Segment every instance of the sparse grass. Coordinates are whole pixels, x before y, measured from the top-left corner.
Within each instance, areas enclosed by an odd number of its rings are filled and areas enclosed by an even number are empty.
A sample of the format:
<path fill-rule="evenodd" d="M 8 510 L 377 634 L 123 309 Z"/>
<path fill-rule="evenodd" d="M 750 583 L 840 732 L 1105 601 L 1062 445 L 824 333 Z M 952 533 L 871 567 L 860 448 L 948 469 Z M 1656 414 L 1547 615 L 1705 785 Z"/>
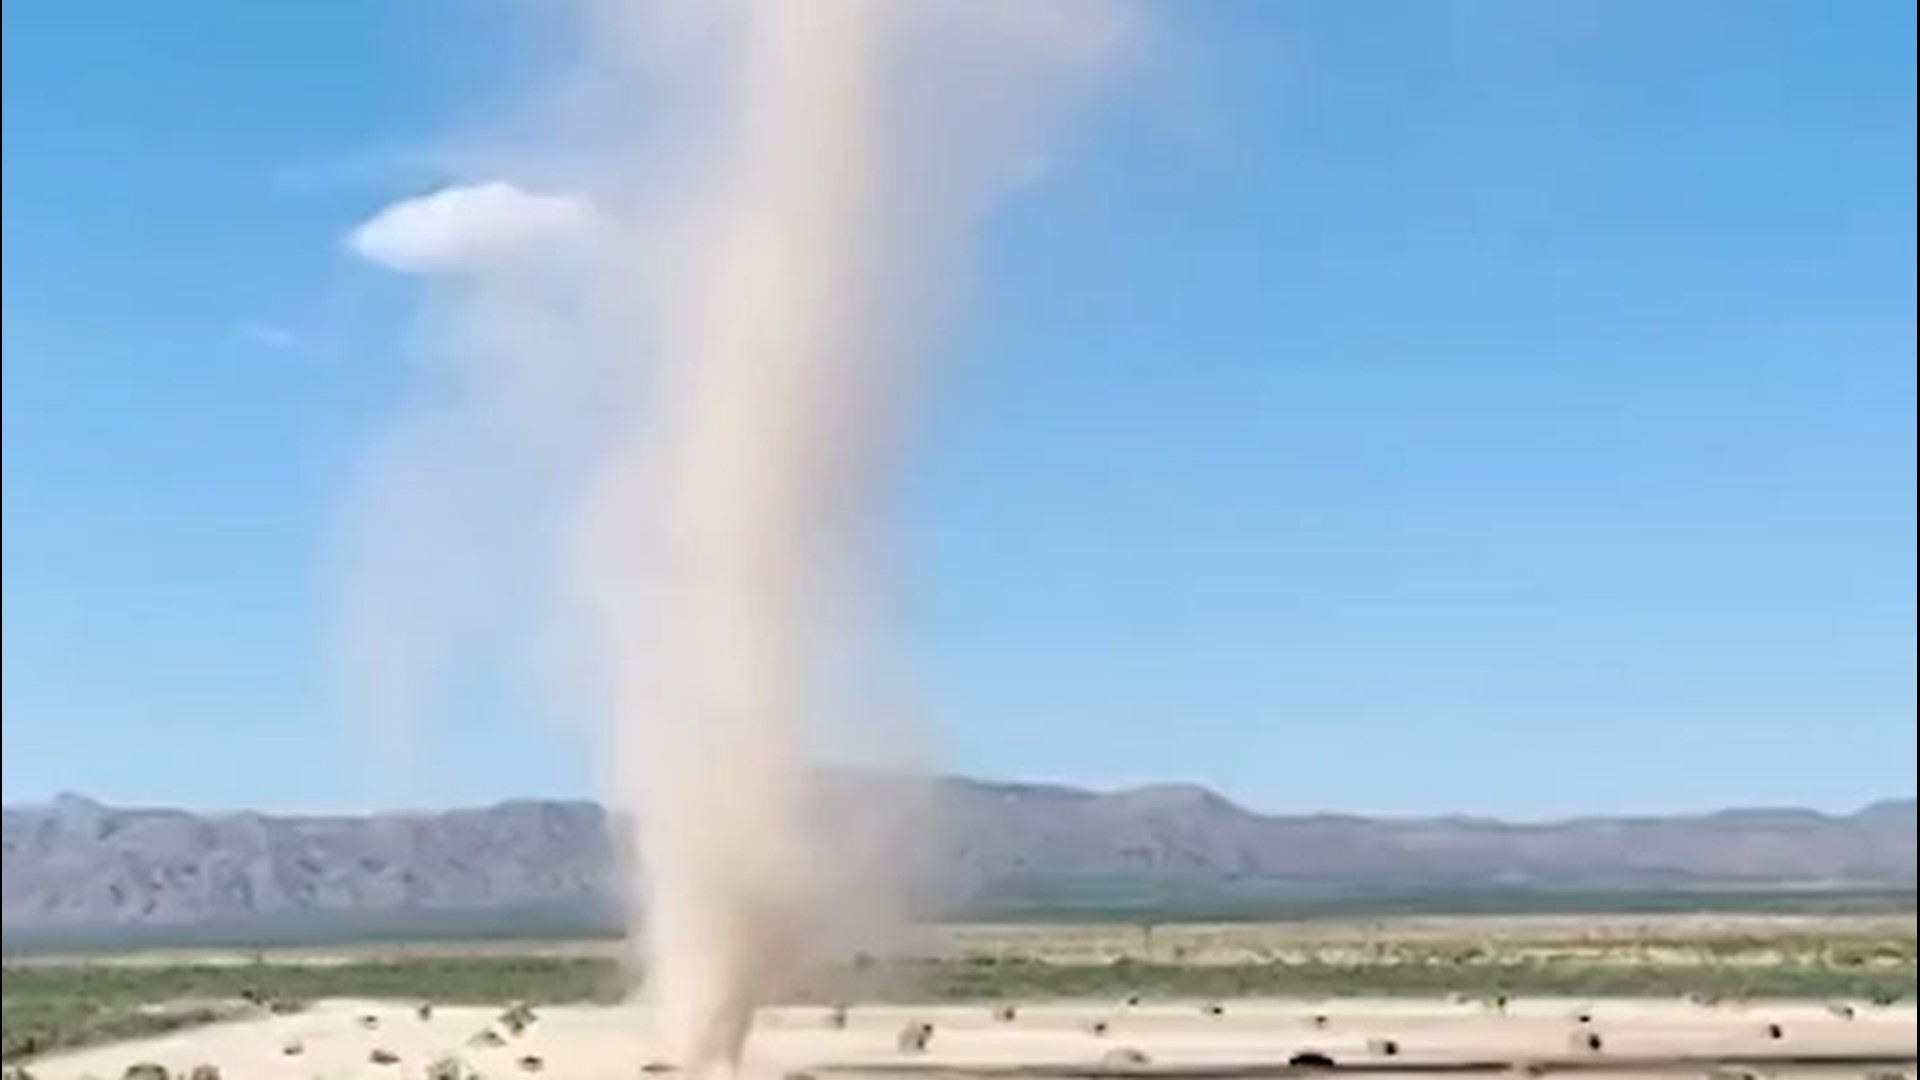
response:
<path fill-rule="evenodd" d="M 494 1003 L 512 998 L 539 1001 L 613 1000 L 621 987 L 617 965 L 599 957 L 443 956 L 320 964 L 290 963 L 124 965 L 110 962 L 78 964 L 39 963 L 5 968 L 5 1002 L 78 999 L 110 1004 L 189 1000 L 239 1001 L 249 996 L 269 1002 L 302 1002 L 327 998 L 428 999 L 446 1003 Z"/>
<path fill-rule="evenodd" d="M 1912 998 L 1917 978 L 1913 922 L 1743 918 L 1628 922 L 1564 918 L 1548 920 L 1410 920 L 1368 923 L 949 927 L 929 936 L 919 959 L 857 966 L 821 981 L 811 1000 L 1029 1000 L 1125 997 L 1214 999 L 1241 996 L 1677 996 L 1685 994 L 1758 998 Z M 613 948 L 551 944 L 463 951 L 455 947 L 315 953 L 40 960 L 6 965 L 4 975 L 6 1061 L 82 1044 L 147 1035 L 231 1017 L 263 1002 L 294 1006 L 319 999 L 350 997 L 459 1003 L 611 1001 L 622 991 L 621 971 Z"/>
<path fill-rule="evenodd" d="M 110 962 L 9 965 L 4 972 L 4 1061 L 11 1062 L 62 1049 L 153 1035 L 256 1013 L 268 1002 L 275 1009 L 298 1008 L 307 1002 L 332 997 L 427 998 L 454 1003 L 493 1003 L 512 996 L 550 1002 L 610 999 L 618 987 L 617 972 L 610 963 L 594 959 L 491 956 L 422 958 L 329 965 L 286 963 L 128 965 Z"/>
<path fill-rule="evenodd" d="M 5 1030 L 0 1042 L 0 1060 L 10 1063 L 54 1051 L 93 1044 L 147 1037 L 227 1019 L 236 1014 L 231 1008 L 203 1005 L 159 1005 L 124 1002 L 95 1002 L 82 998 L 15 1000 L 10 974 L 5 999 L 0 1009 L 0 1024 Z"/>
<path fill-rule="evenodd" d="M 926 964 L 898 983 L 935 999 L 1055 998 L 1119 997 L 1136 992 L 1151 998 L 1402 996 L 1475 996 L 1669 997 L 1687 994 L 1751 998 L 1912 997 L 1915 991 L 1915 971 L 1858 972 L 1819 967 L 1784 967 L 1641 964 L 1587 965 L 1500 961 L 1462 965 L 1443 963 L 1280 963 L 1201 966 L 1123 961 L 1102 965 L 1066 965 L 1015 960 L 976 964 L 941 962 Z"/>

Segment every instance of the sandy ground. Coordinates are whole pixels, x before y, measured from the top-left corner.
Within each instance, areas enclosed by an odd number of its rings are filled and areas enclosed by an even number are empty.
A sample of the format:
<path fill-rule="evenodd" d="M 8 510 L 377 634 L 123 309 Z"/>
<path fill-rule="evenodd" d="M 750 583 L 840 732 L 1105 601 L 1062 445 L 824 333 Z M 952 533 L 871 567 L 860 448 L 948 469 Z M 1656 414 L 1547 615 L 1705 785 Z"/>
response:
<path fill-rule="evenodd" d="M 1116 1048 L 1132 1048 L 1148 1058 L 1135 1072 L 1244 1076 L 1280 1066 L 1302 1049 L 1324 1052 L 1344 1067 L 1369 1063 L 1395 1066 L 1401 1075 L 1466 1062 L 1579 1062 L 1583 1075 L 1631 1074 L 1656 1057 L 1751 1058 L 1854 1054 L 1889 1058 L 1893 1072 L 1912 1073 L 1917 1031 L 1914 1007 L 1861 1007 L 1850 1020 L 1817 1003 L 1700 1007 L 1677 1001 L 1520 1001 L 1500 1015 L 1478 1005 L 1427 1001 L 1344 999 L 1320 1002 L 1228 1001 L 1212 1016 L 1199 1003 L 1057 1004 L 1020 1007 L 1012 1020 L 997 1019 L 990 1005 L 854 1007 L 844 1028 L 834 1028 L 824 1008 L 789 1008 L 764 1013 L 750 1042 L 747 1078 L 778 1077 L 802 1068 L 829 1079 L 838 1067 L 881 1078 L 949 1066 L 955 1071 L 1051 1066 L 1054 1075 L 1091 1075 Z M 32 1066 L 42 1080 L 116 1080 L 130 1063 L 152 1060 L 180 1073 L 198 1063 L 218 1064 L 227 1080 L 424 1077 L 434 1059 L 453 1054 L 488 1078 L 536 1074 L 561 1080 L 635 1080 L 648 1060 L 644 1016 L 637 1008 L 561 1007 L 543 1009 L 527 1032 L 490 1048 L 468 1045 L 475 1033 L 497 1026 L 498 1009 L 442 1007 L 424 1021 L 404 1004 L 336 1001 L 299 1014 L 227 1024 L 49 1058 Z M 1764 1075 L 1864 1075 L 1887 1066 L 1861 1062 L 1825 1069 L 1783 1063 L 1759 1069 Z M 926 1053 L 906 1055 L 894 1048 L 901 1027 L 918 1019 L 935 1027 Z M 1698 1061 L 1661 1068 L 1667 1075 L 1705 1076 L 1708 1067 Z M 1587 1030 L 1603 1039 L 1597 1053 L 1579 1043 Z M 397 1062 L 371 1061 L 375 1050 L 391 1051 Z M 1385 1056 L 1380 1039 L 1395 1040 L 1397 1053 Z M 1767 1024 L 1781 1025 L 1781 1038 L 1769 1038 Z"/>

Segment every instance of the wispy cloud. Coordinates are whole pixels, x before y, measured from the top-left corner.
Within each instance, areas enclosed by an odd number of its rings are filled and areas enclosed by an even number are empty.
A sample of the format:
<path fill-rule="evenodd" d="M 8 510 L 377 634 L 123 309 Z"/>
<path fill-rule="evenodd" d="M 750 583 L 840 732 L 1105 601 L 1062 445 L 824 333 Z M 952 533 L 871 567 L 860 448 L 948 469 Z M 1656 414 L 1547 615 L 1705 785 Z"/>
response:
<path fill-rule="evenodd" d="M 242 341 L 269 351 L 310 358 L 322 357 L 330 354 L 331 350 L 327 345 L 281 325 L 268 322 L 244 321 L 234 326 L 234 332 Z"/>

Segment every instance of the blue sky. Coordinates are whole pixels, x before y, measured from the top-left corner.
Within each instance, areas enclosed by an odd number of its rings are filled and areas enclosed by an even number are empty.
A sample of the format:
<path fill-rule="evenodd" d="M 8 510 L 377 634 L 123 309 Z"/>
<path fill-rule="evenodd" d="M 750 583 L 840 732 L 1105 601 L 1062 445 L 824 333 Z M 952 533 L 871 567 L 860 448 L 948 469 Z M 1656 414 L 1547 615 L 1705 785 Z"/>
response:
<path fill-rule="evenodd" d="M 1746 0 L 1399 3 L 1223 1 L 1161 5 L 1156 72 L 1114 99 L 991 224 L 977 284 L 924 416 L 901 518 L 911 667 L 951 770 L 1095 784 L 1197 779 L 1262 809 L 1551 814 L 1787 802 L 1837 809 L 1915 789 L 1915 26 L 1911 4 Z M 4 789 L 10 801 L 72 788 L 116 800 L 291 808 L 587 792 L 591 747 L 524 709 L 478 706 L 435 733 L 435 765 L 401 788 L 377 784 L 337 708 L 327 633 L 329 547 L 351 466 L 401 394 L 407 297 L 343 254 L 340 236 L 375 208 L 434 182 L 412 149 L 472 125 L 521 89 L 542 52 L 495 5 L 454 0 L 140 4 L 32 0 L 4 10 Z"/>

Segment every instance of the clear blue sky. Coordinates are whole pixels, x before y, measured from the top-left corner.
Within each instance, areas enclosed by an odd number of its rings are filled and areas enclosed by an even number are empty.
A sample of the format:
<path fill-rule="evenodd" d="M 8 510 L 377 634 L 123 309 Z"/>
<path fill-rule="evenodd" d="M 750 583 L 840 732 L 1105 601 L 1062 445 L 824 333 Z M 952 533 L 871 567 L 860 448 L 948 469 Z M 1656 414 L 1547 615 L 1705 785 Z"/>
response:
<path fill-rule="evenodd" d="M 982 278 L 912 463 L 905 529 L 915 667 L 952 770 L 1089 783 L 1197 779 L 1259 808 L 1526 815 L 1790 802 L 1837 809 L 1915 789 L 1915 24 L 1911 3 L 1745 0 L 1404 3 L 1166 3 L 1162 75 L 1124 96 L 994 223 Z M 4 10 L 4 776 L 8 801 L 76 788 L 109 799 L 288 808 L 351 805 L 366 797 L 365 766 L 331 704 L 325 559 L 350 462 L 394 405 L 405 296 L 341 254 L 340 234 L 376 206 L 420 188 L 402 151 L 469 123 L 518 86 L 514 30 L 482 3 L 25 0 Z M 397 796 L 416 805 L 588 791 L 588 747 L 513 709 L 491 709 L 440 735 L 440 767 Z"/>

